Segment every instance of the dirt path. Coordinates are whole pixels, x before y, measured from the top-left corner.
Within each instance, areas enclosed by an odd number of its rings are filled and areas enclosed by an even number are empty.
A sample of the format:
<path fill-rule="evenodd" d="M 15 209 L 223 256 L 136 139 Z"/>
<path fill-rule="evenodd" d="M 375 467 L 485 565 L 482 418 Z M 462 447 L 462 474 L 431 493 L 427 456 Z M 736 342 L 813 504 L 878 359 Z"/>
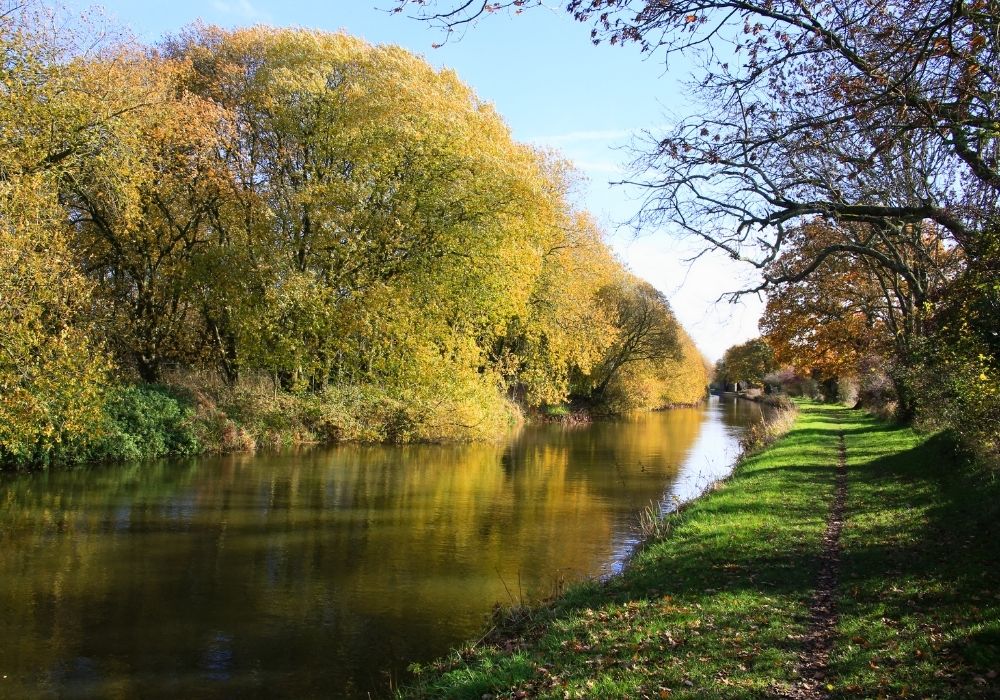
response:
<path fill-rule="evenodd" d="M 793 700 L 814 700 L 828 697 L 827 684 L 829 654 L 833 646 L 838 618 L 835 606 L 835 600 L 838 586 L 841 554 L 840 537 L 843 528 L 847 489 L 846 451 L 843 432 L 839 434 L 839 452 L 836 473 L 835 494 L 827 520 L 816 590 L 810 604 L 809 628 L 802 639 L 803 647 L 798 668 L 800 679 L 784 697 Z"/>

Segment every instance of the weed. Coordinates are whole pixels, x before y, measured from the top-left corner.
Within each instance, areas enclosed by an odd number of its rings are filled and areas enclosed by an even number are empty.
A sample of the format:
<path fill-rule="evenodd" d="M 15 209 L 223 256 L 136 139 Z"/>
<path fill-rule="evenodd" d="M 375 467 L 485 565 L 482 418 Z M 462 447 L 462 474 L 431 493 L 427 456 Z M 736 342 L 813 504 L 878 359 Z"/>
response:
<path fill-rule="evenodd" d="M 657 540 L 666 538 L 670 533 L 670 525 L 669 520 L 662 511 L 661 504 L 657 501 L 653 500 L 644 508 L 640 512 L 638 518 L 638 526 L 639 532 L 644 540 Z"/>

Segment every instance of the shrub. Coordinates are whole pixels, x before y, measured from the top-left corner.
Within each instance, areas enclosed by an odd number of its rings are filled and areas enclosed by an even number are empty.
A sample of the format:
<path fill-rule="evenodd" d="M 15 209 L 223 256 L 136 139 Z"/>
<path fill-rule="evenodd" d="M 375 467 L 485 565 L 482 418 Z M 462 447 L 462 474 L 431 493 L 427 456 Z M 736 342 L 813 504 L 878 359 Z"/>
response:
<path fill-rule="evenodd" d="M 924 359 L 909 370 L 907 380 L 916 398 L 917 425 L 926 429 L 952 428 L 964 448 L 985 462 L 995 466 L 1000 465 L 1000 391 L 997 384 L 998 371 L 994 359 L 986 352 L 977 348 L 940 344 L 924 349 Z"/>
<path fill-rule="evenodd" d="M 311 409 L 316 430 L 327 439 L 347 441 L 406 443 L 415 442 L 438 442 L 459 440 L 495 439 L 522 419 L 518 408 L 504 396 L 496 383 L 484 380 L 475 372 L 455 372 L 448 376 L 442 375 L 427 383 L 398 386 L 380 386 L 364 384 L 332 385 L 315 399 Z"/>
<path fill-rule="evenodd" d="M 101 433 L 92 444 L 89 457 L 95 459 L 139 460 L 172 455 L 189 455 L 198 453 L 200 449 L 194 426 L 194 411 L 189 402 L 183 400 L 165 387 L 153 385 L 115 387 L 109 391 L 104 404 L 105 418 Z"/>

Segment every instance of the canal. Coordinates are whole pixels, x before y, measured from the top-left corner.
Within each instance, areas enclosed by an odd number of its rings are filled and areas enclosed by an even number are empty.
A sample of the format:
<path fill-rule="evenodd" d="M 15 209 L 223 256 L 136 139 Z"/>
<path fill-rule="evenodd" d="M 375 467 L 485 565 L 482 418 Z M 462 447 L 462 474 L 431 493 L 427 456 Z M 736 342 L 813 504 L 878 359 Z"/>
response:
<path fill-rule="evenodd" d="M 0 477 L 0 697 L 367 697 L 401 681 L 410 662 L 427 662 L 482 631 L 494 603 L 515 604 L 550 594 L 566 582 L 617 572 L 637 542 L 637 514 L 652 503 L 665 510 L 698 494 L 708 483 L 726 474 L 737 455 L 739 432 L 763 416 L 757 404 L 714 398 L 702 407 L 650 413 L 580 427 L 530 426 L 498 444 L 393 447 L 345 446 L 288 453 L 116 465 Z"/>

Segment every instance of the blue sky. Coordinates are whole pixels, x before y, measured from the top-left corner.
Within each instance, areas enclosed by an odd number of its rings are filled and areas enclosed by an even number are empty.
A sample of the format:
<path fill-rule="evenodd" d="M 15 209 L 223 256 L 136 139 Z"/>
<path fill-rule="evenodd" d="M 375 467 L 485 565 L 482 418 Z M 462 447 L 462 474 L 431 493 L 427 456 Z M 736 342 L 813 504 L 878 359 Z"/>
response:
<path fill-rule="evenodd" d="M 589 179 L 580 192 L 579 204 L 590 210 L 605 226 L 611 244 L 630 268 L 666 293 L 678 317 L 710 360 L 717 360 L 727 347 L 757 335 L 756 324 L 762 305 L 755 301 L 734 305 L 714 302 L 724 292 L 739 288 L 750 272 L 719 255 L 705 256 L 691 267 L 683 261 L 701 249 L 692 241 L 681 240 L 666 231 L 645 231 L 638 238 L 623 224 L 637 209 L 636 193 L 608 183 L 621 177 L 630 158 L 627 145 L 645 129 L 657 129 L 696 108 L 687 101 L 682 84 L 692 71 L 685 63 L 674 61 L 666 67 L 660 57 L 645 57 L 634 47 L 592 46 L 588 29 L 557 9 L 538 8 L 517 17 L 498 12 L 436 50 L 432 45 L 442 41 L 441 31 L 401 14 L 389 14 L 393 0 L 200 0 L 108 0 L 97 4 L 144 42 L 152 42 L 197 20 L 226 27 L 263 24 L 346 31 L 372 42 L 397 44 L 423 56 L 435 66 L 451 68 L 483 98 L 495 104 L 517 139 L 561 150 Z M 68 0 L 69 7 L 82 10 L 96 4 L 82 0 Z"/>

